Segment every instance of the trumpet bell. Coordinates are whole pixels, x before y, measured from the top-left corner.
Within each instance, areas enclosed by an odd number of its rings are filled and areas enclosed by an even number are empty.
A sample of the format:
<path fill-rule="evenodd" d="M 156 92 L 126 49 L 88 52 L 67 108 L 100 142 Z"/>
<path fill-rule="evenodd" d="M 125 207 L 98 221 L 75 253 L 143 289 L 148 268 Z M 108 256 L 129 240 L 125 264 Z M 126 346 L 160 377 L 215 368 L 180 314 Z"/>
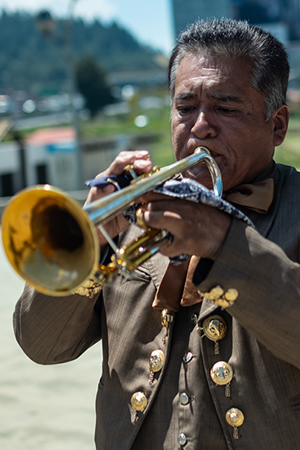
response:
<path fill-rule="evenodd" d="M 34 288 L 47 295 L 60 296 L 68 295 L 83 283 L 81 282 L 90 277 L 95 271 L 98 266 L 99 258 L 99 246 L 95 228 L 79 203 L 58 189 L 48 185 L 40 185 L 33 188 L 26 188 L 7 205 L 2 217 L 2 240 L 6 255 L 10 263 L 17 273 Z"/>

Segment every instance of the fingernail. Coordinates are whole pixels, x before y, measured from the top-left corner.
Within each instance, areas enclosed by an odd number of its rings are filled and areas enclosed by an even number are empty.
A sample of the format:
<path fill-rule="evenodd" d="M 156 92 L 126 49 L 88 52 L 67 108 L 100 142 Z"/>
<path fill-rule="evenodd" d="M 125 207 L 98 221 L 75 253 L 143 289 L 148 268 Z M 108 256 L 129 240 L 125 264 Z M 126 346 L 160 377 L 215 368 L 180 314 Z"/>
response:
<path fill-rule="evenodd" d="M 136 160 L 134 166 L 135 164 L 138 168 L 142 168 L 149 167 L 151 166 L 151 161 L 147 160 Z"/>
<path fill-rule="evenodd" d="M 143 220 L 144 222 L 148 222 L 150 218 L 150 214 L 149 211 L 144 211 L 143 216 Z"/>
<path fill-rule="evenodd" d="M 149 155 L 149 152 L 146 150 L 138 150 L 140 151 L 136 151 L 136 156 L 144 157 Z"/>

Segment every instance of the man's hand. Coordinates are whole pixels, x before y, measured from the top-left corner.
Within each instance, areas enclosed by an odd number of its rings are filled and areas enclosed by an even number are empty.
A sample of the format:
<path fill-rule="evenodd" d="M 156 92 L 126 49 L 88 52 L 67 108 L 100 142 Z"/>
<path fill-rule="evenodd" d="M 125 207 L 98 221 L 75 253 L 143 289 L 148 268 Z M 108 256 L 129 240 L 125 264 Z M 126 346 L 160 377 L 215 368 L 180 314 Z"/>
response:
<path fill-rule="evenodd" d="M 135 171 L 139 173 L 145 173 L 152 169 L 152 164 L 150 160 L 148 151 L 144 150 L 139 150 L 137 151 L 131 151 L 121 152 L 111 164 L 104 172 L 98 174 L 96 178 L 111 175 L 121 175 L 124 169 L 127 165 L 132 164 Z M 129 225 L 129 222 L 121 214 L 104 225 L 105 229 L 112 238 L 116 236 L 126 229 Z M 107 196 L 115 191 L 115 188 L 111 183 L 103 188 L 92 187 L 89 192 L 85 205 Z M 101 246 L 106 244 L 106 241 L 101 232 L 97 229 L 99 241 Z"/>
<path fill-rule="evenodd" d="M 194 255 L 215 260 L 224 241 L 231 224 L 231 219 L 229 215 L 207 205 L 199 204 L 187 200 L 175 199 L 159 194 L 150 193 L 144 196 L 143 200 L 148 203 L 144 205 L 143 222 L 152 228 L 168 230 L 174 237 L 172 243 L 161 251 L 165 256 L 172 257 L 182 254 Z"/>

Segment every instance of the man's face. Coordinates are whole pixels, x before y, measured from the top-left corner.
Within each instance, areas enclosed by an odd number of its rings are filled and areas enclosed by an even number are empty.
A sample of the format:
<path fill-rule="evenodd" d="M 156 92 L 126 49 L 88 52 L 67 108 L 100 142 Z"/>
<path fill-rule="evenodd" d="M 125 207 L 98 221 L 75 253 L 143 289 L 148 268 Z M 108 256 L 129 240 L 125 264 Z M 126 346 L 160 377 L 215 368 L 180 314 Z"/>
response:
<path fill-rule="evenodd" d="M 261 93 L 252 87 L 250 79 L 251 75 L 249 63 L 243 60 L 199 55 L 187 55 L 182 60 L 178 68 L 175 85 L 175 93 L 172 106 L 172 139 L 176 158 L 181 159 L 191 154 L 199 146 L 207 147 L 220 168 L 222 175 L 224 191 L 243 183 L 251 180 L 267 167 L 273 155 L 274 146 L 278 144 L 274 136 L 274 119 L 266 120 L 264 99 Z M 207 186 L 211 188 L 211 180 L 207 170 L 204 165 L 198 165 L 183 174 Z"/>

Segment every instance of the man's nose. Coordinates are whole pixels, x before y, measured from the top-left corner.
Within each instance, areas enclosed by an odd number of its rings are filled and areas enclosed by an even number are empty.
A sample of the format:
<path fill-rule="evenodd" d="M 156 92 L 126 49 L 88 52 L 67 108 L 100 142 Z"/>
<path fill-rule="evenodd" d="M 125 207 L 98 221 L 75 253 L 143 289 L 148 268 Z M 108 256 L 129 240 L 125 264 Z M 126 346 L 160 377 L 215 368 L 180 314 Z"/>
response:
<path fill-rule="evenodd" d="M 192 134 L 197 138 L 202 140 L 203 139 L 211 137 L 215 137 L 217 134 L 217 129 L 216 125 L 213 121 L 211 115 L 207 112 L 201 110 L 197 116 L 193 125 L 191 129 Z"/>

